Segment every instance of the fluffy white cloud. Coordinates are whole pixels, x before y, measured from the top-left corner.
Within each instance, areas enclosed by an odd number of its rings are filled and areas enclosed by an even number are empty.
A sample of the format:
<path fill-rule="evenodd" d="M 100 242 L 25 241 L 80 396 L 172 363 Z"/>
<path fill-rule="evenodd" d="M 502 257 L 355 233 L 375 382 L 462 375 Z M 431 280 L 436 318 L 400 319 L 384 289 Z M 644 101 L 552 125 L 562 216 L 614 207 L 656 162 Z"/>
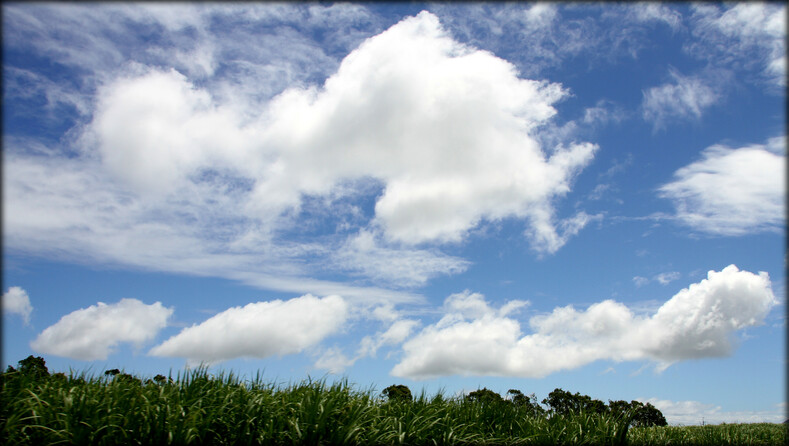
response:
<path fill-rule="evenodd" d="M 26 291 L 20 287 L 14 286 L 9 288 L 2 298 L 3 300 L 2 304 L 3 312 L 7 314 L 18 314 L 23 318 L 25 325 L 29 324 L 30 315 L 33 309 Z"/>
<path fill-rule="evenodd" d="M 754 411 L 723 411 L 721 407 L 711 404 L 706 404 L 696 401 L 674 401 L 652 398 L 639 400 L 645 403 L 650 403 L 661 411 L 670 425 L 690 425 L 732 423 L 781 423 L 786 420 L 785 403 L 776 405 L 772 410 Z"/>
<path fill-rule="evenodd" d="M 30 343 L 32 349 L 40 353 L 50 354 L 84 360 L 93 360 L 106 359 L 120 342 L 127 342 L 139 345 L 154 338 L 159 331 L 167 325 L 167 320 L 175 310 L 163 306 L 159 301 L 149 306 L 136 299 L 125 298 L 115 304 L 107 304 L 100 302 L 96 305 L 81 309 L 64 316 L 55 324 L 47 328 L 34 340 Z"/>
<path fill-rule="evenodd" d="M 671 70 L 670 75 L 674 81 L 657 87 L 653 87 L 643 92 L 643 118 L 648 121 L 653 121 L 656 129 L 664 126 L 669 119 L 700 118 L 703 111 L 720 99 L 719 95 L 708 82 L 699 77 L 682 75 L 675 70 Z"/>
<path fill-rule="evenodd" d="M 199 174 L 201 170 L 221 171 L 228 168 L 261 169 L 255 158 L 248 155 L 254 140 L 260 137 L 253 126 L 245 127 L 241 125 L 240 118 L 232 109 L 215 104 L 207 91 L 195 88 L 184 76 L 172 69 L 167 71 L 152 70 L 132 77 L 119 79 L 101 89 L 94 119 L 84 139 L 95 139 L 102 162 L 112 174 L 128 183 L 138 192 L 164 194 L 172 192 L 191 174 Z"/>
<path fill-rule="evenodd" d="M 659 196 L 673 201 L 679 221 L 698 231 L 719 235 L 739 235 L 767 230 L 783 229 L 786 200 L 785 180 L 786 176 L 785 137 L 771 138 L 765 145 L 756 144 L 735 149 L 721 145 L 710 146 L 702 152 L 702 159 L 675 171 L 674 181 L 659 187 Z"/>
<path fill-rule="evenodd" d="M 103 30 L 102 20 L 112 11 L 178 40 L 190 28 L 204 40 L 211 20 L 241 20 L 234 10 L 196 9 L 193 15 L 178 17 L 171 8 L 70 9 L 62 24 L 51 9 L 16 8 L 12 15 L 32 28 L 14 32 L 15 43 L 29 36 L 35 48 L 54 47 L 52 57 L 65 65 L 94 72 L 95 97 L 81 105 L 90 122 L 73 128 L 69 136 L 45 153 L 33 153 L 31 141 L 15 140 L 4 152 L 4 229 L 9 247 L 51 255 L 78 257 L 173 271 L 238 278 L 263 286 L 302 293 L 335 294 L 339 284 L 304 279 L 321 271 L 341 269 L 358 273 L 375 283 L 417 286 L 438 275 L 463 272 L 468 262 L 442 254 L 435 244 L 462 241 L 477 225 L 506 218 L 519 218 L 536 251 L 554 253 L 591 219 L 583 212 L 562 220 L 555 215 L 554 202 L 569 191 L 574 176 L 591 161 L 597 146 L 590 143 L 542 146 L 538 135 L 557 112 L 552 105 L 568 95 L 560 85 L 519 78 L 513 64 L 453 40 L 432 14 L 424 12 L 364 41 L 358 48 L 330 67 L 335 71 L 320 88 L 300 77 L 282 94 L 246 91 L 249 85 L 265 84 L 248 72 L 243 78 L 220 77 L 235 68 L 215 65 L 226 52 L 242 51 L 224 36 L 213 49 L 184 49 L 205 55 L 203 68 L 161 68 L 163 61 L 148 54 L 116 71 L 64 49 L 48 32 L 49 28 L 66 32 L 71 42 L 87 38 L 74 23 Z M 273 9 L 262 20 L 268 25 L 290 20 L 300 14 L 316 24 L 348 16 L 361 18 L 362 28 L 376 27 L 359 8 Z M 309 226 L 306 211 L 322 217 L 313 227 L 343 227 L 293 244 L 285 233 Z M 127 59 L 124 48 L 104 48 L 108 60 Z M 363 199 L 376 204 L 365 213 L 347 201 Z M 359 30 L 345 36 L 348 43 L 361 40 Z M 415 249 L 409 244 L 435 243 L 430 249 Z M 363 183 L 380 184 L 372 193 Z M 318 71 L 328 76 L 328 62 Z M 274 51 L 267 42 L 260 51 Z M 168 61 L 179 58 L 167 51 Z"/>
<path fill-rule="evenodd" d="M 348 315 L 349 306 L 343 298 L 335 295 L 319 298 L 308 294 L 294 299 L 252 303 L 242 307 L 229 308 L 201 323 L 189 327 L 149 351 L 150 355 L 159 356 L 183 357 L 193 362 L 216 362 L 241 357 L 263 358 L 275 355 L 279 356 L 297 353 L 320 342 L 326 337 L 340 330 Z"/>
<path fill-rule="evenodd" d="M 344 59 L 337 73 L 327 80 L 323 89 L 291 89 L 274 100 L 269 111 L 273 122 L 266 132 L 266 147 L 274 148 L 278 155 L 272 169 L 256 183 L 253 198 L 264 211 L 284 205 L 295 206 L 301 194 L 325 194 L 338 180 L 368 177 L 379 179 L 386 185 L 375 206 L 375 221 L 390 240 L 408 243 L 458 241 L 483 219 L 495 220 L 510 216 L 539 220 L 531 228 L 542 238 L 555 238 L 550 200 L 567 192 L 573 175 L 589 162 L 597 146 L 586 143 L 543 149 L 531 134 L 557 112 L 551 105 L 566 95 L 559 85 L 518 78 L 513 65 L 490 54 L 467 47 L 450 39 L 434 15 L 424 12 L 406 19 L 364 43 Z"/>
<path fill-rule="evenodd" d="M 718 272 L 710 271 L 707 278 L 682 290 L 666 302 L 651 316 L 636 315 L 625 305 L 609 300 L 594 304 L 581 312 L 570 306 L 557 308 L 550 314 L 531 317 L 529 324 L 533 333 L 524 335 L 518 320 L 507 316 L 514 303 L 505 305 L 497 311 L 493 310 L 481 295 L 468 292 L 450 296 L 445 303 L 446 314 L 437 323 L 427 327 L 403 345 L 404 357 L 392 370 L 393 375 L 421 379 L 450 375 L 486 375 L 532 377 L 542 377 L 557 371 L 576 368 L 597 360 L 629 361 L 634 360 L 653 360 L 663 369 L 676 361 L 729 355 L 732 351 L 731 336 L 737 330 L 761 324 L 776 302 L 767 273 L 753 274 L 731 265 Z"/>

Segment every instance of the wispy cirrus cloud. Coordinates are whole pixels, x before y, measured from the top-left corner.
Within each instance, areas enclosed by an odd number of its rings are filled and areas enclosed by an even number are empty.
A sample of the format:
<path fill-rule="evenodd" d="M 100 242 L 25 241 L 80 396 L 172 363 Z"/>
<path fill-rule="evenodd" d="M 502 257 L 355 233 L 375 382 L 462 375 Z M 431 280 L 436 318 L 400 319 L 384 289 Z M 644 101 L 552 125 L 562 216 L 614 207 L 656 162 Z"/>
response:
<path fill-rule="evenodd" d="M 649 88 L 643 92 L 642 110 L 644 119 L 653 123 L 655 129 L 661 129 L 670 121 L 701 118 L 703 112 L 722 98 L 710 82 L 699 76 L 685 76 L 673 69 L 669 72 L 672 81 L 656 87 Z"/>
<path fill-rule="evenodd" d="M 451 275 L 461 273 L 467 269 L 470 262 L 463 259 L 425 250 L 399 247 L 386 247 L 381 236 L 367 230 L 362 230 L 357 234 L 350 237 L 331 257 L 335 266 L 340 269 L 358 273 L 397 288 L 422 285 L 436 275 L 441 274 Z"/>
<path fill-rule="evenodd" d="M 647 284 L 651 281 L 656 281 L 662 285 L 666 285 L 672 282 L 678 280 L 682 275 L 678 272 L 675 271 L 671 272 L 666 272 L 655 275 L 651 279 L 646 277 L 640 276 L 634 276 L 633 281 L 638 288 Z"/>
<path fill-rule="evenodd" d="M 493 52 L 509 59 L 527 76 L 541 76 L 560 68 L 565 64 L 579 62 L 593 67 L 602 61 L 613 62 L 628 58 L 637 59 L 643 50 L 653 45 L 646 36 L 648 31 L 657 26 L 668 26 L 673 32 L 683 28 L 683 15 L 669 6 L 649 3 L 641 3 L 599 6 L 583 4 L 560 5 L 547 3 L 532 4 L 527 7 L 512 3 L 445 5 L 430 5 L 458 40 Z"/>
<path fill-rule="evenodd" d="M 702 159 L 677 170 L 672 181 L 661 186 L 658 191 L 660 196 L 672 201 L 676 209 L 675 217 L 679 222 L 700 232 L 716 235 L 734 236 L 763 231 L 778 230 L 784 226 L 786 199 L 785 178 L 785 136 L 768 139 L 767 144 L 755 144 L 737 148 L 717 145 L 706 148 L 702 153 Z"/>
<path fill-rule="evenodd" d="M 743 3 L 724 7 L 708 4 L 695 5 L 691 21 L 692 32 L 698 39 L 689 43 L 686 47 L 687 51 L 695 56 L 709 60 L 713 65 L 740 70 L 760 70 L 762 79 L 779 86 L 786 86 L 786 6 L 775 3 Z"/>

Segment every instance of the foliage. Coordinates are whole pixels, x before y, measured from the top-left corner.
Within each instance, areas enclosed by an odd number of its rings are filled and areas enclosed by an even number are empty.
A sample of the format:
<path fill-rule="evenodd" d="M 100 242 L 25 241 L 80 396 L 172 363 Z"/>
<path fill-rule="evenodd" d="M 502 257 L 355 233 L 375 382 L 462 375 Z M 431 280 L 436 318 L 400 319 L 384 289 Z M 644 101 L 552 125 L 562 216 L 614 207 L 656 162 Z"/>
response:
<path fill-rule="evenodd" d="M 635 400 L 628 403 L 625 401 L 620 400 L 618 401 L 609 401 L 609 412 L 613 415 L 619 417 L 629 417 L 631 420 L 631 426 L 636 427 L 665 426 L 668 424 L 662 413 L 650 403 L 645 404 Z"/>
<path fill-rule="evenodd" d="M 390 385 L 382 391 L 382 396 L 386 397 L 388 401 L 405 401 L 409 402 L 413 400 L 412 394 L 410 390 L 407 386 L 403 385 Z"/>
<path fill-rule="evenodd" d="M 41 378 L 49 376 L 50 374 L 46 366 L 45 360 L 41 357 L 35 357 L 31 355 L 17 363 L 19 367 L 18 371 L 23 375 L 35 378 Z"/>
<path fill-rule="evenodd" d="M 544 416 L 546 412 L 544 408 L 539 403 L 534 393 L 530 394 L 527 398 L 520 390 L 514 389 L 509 389 L 506 395 L 510 395 L 510 401 L 517 407 L 525 409 L 530 416 Z"/>
<path fill-rule="evenodd" d="M 632 425 L 638 427 L 663 426 L 667 426 L 668 423 L 663 415 L 659 410 L 649 403 L 644 404 L 637 401 L 632 401 L 631 406 L 634 411 Z"/>
<path fill-rule="evenodd" d="M 548 397 L 541 402 L 550 407 L 551 414 L 566 415 L 572 413 L 590 412 L 591 413 L 604 414 L 608 412 L 608 408 L 602 401 L 594 399 L 586 395 L 582 395 L 577 392 L 573 394 L 558 388 L 549 393 Z"/>
<path fill-rule="evenodd" d="M 786 426 L 781 424 L 759 423 L 752 424 L 729 424 L 698 426 L 682 426 L 644 427 L 631 429 L 628 436 L 628 444 L 634 446 L 664 445 L 693 446 L 743 445 L 762 446 L 786 445 L 789 438 Z"/>
<path fill-rule="evenodd" d="M 151 381 L 120 372 L 112 377 L 54 374 L 49 376 L 25 375 L 15 370 L 2 374 L 0 417 L 0 444 L 30 445 L 45 444 L 95 445 L 128 444 L 201 445 L 216 444 L 315 445 L 322 444 L 443 445 L 486 444 L 518 445 L 569 444 L 633 445 L 662 444 L 784 444 L 787 430 L 781 425 L 708 427 L 704 429 L 664 427 L 630 427 L 631 408 L 616 416 L 614 408 L 631 405 L 612 402 L 609 414 L 582 410 L 545 415 L 536 411 L 537 399 L 512 388 L 506 400 L 486 388 L 473 392 L 467 397 L 448 398 L 440 394 L 430 397 L 423 392 L 415 398 L 405 398 L 412 392 L 406 387 L 391 386 L 382 392 L 389 400 L 383 401 L 372 391 L 356 391 L 345 381 L 329 384 L 322 380 L 282 386 L 263 382 L 259 374 L 254 380 L 244 381 L 231 374 L 210 376 L 204 368 L 171 378 L 158 375 Z"/>
<path fill-rule="evenodd" d="M 470 392 L 467 396 L 466 396 L 468 400 L 482 404 L 486 404 L 490 405 L 495 404 L 499 404 L 504 402 L 503 398 L 497 393 L 485 388 Z"/>

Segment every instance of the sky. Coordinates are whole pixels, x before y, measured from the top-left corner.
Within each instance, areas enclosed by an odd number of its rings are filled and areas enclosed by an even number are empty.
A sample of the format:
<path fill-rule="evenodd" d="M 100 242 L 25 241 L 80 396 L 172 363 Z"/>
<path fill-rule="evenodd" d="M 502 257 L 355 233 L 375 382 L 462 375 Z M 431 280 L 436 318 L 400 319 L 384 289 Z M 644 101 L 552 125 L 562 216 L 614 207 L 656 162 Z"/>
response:
<path fill-rule="evenodd" d="M 672 424 L 781 421 L 786 419 L 786 357 L 786 7 L 780 3 L 693 4 L 427 3 L 56 4 L 3 2 L 2 367 L 32 355 L 44 357 L 50 370 L 101 373 L 110 367 L 141 375 L 176 374 L 201 365 L 286 385 L 309 378 L 344 379 L 364 390 L 405 383 L 415 393 L 458 395 L 484 387 L 503 394 L 514 388 L 543 400 L 555 387 L 607 400 L 638 400 L 654 404 Z"/>

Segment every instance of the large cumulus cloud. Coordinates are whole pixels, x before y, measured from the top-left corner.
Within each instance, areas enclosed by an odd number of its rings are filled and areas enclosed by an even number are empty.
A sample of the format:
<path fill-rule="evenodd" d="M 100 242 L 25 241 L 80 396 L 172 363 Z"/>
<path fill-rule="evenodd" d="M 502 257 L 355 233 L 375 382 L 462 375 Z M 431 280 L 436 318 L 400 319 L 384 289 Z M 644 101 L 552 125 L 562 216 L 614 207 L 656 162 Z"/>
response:
<path fill-rule="evenodd" d="M 322 83 L 295 82 L 279 94 L 254 102 L 233 82 L 208 81 L 186 69 L 134 62 L 102 75 L 84 125 L 75 126 L 59 147 L 42 149 L 31 139 L 12 139 L 4 161 L 7 168 L 4 229 L 13 248 L 62 256 L 70 255 L 164 270 L 231 277 L 257 277 L 255 284 L 301 293 L 334 294 L 328 287 L 304 287 L 304 278 L 338 268 L 361 275 L 374 284 L 417 286 L 438 275 L 464 272 L 469 262 L 439 252 L 442 244 L 463 241 L 475 227 L 506 218 L 517 218 L 538 253 L 555 253 L 592 218 L 581 210 L 570 216 L 556 215 L 555 202 L 570 191 L 574 177 L 591 161 L 598 146 L 585 142 L 559 142 L 549 146 L 541 136 L 557 112 L 554 105 L 569 94 L 560 84 L 522 78 L 510 62 L 452 39 L 433 14 L 423 12 L 361 42 Z M 286 232 L 305 227 L 319 227 L 321 239 L 292 241 Z M 398 253 L 414 262 L 369 262 L 372 250 L 397 259 Z M 223 71 L 207 70 L 203 75 L 219 77 Z"/>
<path fill-rule="evenodd" d="M 393 375 L 421 379 L 450 375 L 484 375 L 530 377 L 542 377 L 558 371 L 577 368 L 597 360 L 631 361 L 648 360 L 658 363 L 658 368 L 664 368 L 679 360 L 728 356 L 733 351 L 732 336 L 737 330 L 761 324 L 769 311 L 777 302 L 772 292 L 768 275 L 764 273 L 754 274 L 731 265 L 718 272 L 709 271 L 707 278 L 678 292 L 652 315 L 637 315 L 624 304 L 609 300 L 597 303 L 582 311 L 570 306 L 557 308 L 549 314 L 532 317 L 528 322 L 532 332 L 524 335 L 520 322 L 509 314 L 524 303 L 513 301 L 498 310 L 491 308 L 481 295 L 467 292 L 450 296 L 445 303 L 446 313 L 437 323 L 429 326 L 404 344 L 404 357 L 392 370 Z"/>
<path fill-rule="evenodd" d="M 270 111 L 272 123 L 266 130 L 266 140 L 278 155 L 273 168 L 255 184 L 254 198 L 262 205 L 274 198 L 296 205 L 299 193 L 322 194 L 342 178 L 374 177 L 384 182 L 385 188 L 375 205 L 375 221 L 391 240 L 408 243 L 431 241 L 457 241 L 483 219 L 497 219 L 509 216 L 528 218 L 540 239 L 553 239 L 553 216 L 550 200 L 567 192 L 573 175 L 590 161 L 597 146 L 585 143 L 549 148 L 541 147 L 534 136 L 538 127 L 557 113 L 551 105 L 567 94 L 560 85 L 522 79 L 511 64 L 488 53 L 458 44 L 445 33 L 434 15 L 423 12 L 366 41 L 343 61 L 337 73 L 328 79 L 323 89 L 291 89 L 275 99 Z M 561 244 L 549 243 L 537 247 L 554 252 Z"/>

